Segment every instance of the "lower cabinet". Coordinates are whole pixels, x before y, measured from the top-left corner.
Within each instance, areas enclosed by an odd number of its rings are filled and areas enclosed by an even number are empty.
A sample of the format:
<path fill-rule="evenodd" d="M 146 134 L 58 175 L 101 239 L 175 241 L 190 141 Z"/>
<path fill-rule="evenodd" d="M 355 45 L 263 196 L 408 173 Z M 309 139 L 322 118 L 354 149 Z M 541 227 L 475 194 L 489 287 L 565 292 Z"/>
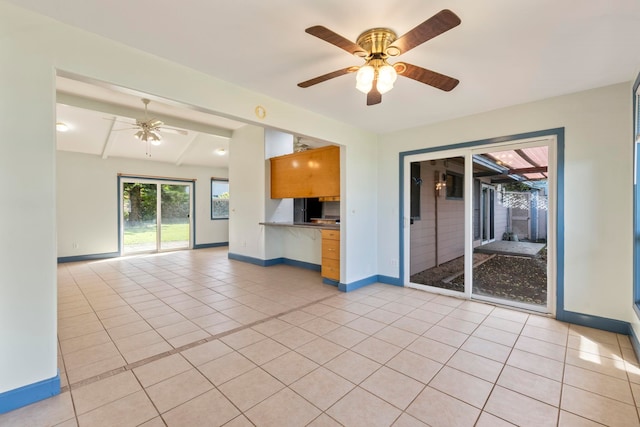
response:
<path fill-rule="evenodd" d="M 322 260 L 321 273 L 322 277 L 332 280 L 339 281 L 340 279 L 340 231 L 336 230 L 322 229 Z"/>

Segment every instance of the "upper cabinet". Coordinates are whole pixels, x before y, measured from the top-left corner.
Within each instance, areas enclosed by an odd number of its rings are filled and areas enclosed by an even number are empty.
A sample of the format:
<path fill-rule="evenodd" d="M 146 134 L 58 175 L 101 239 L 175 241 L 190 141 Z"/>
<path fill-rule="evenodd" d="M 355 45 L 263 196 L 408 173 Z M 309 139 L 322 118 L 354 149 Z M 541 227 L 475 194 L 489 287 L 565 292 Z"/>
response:
<path fill-rule="evenodd" d="M 340 148 L 336 146 L 328 146 L 271 158 L 271 198 L 298 198 L 321 197 L 340 197 Z"/>

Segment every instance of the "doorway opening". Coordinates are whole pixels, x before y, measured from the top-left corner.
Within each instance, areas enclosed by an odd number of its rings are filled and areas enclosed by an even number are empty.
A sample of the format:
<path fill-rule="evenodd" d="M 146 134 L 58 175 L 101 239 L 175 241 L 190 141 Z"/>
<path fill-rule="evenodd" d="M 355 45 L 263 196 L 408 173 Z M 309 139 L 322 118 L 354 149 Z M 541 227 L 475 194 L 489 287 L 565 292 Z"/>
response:
<path fill-rule="evenodd" d="M 125 255 L 185 249 L 190 249 L 192 245 L 192 231 L 193 181 L 179 181 L 146 179 L 130 177 L 120 177 L 120 252 Z"/>
<path fill-rule="evenodd" d="M 440 150 L 408 155 L 404 159 L 404 212 L 411 212 L 411 218 L 404 230 L 404 285 L 451 295 L 488 301 L 546 313 L 554 312 L 556 282 L 555 269 L 555 230 L 552 226 L 555 211 L 556 159 L 556 138 L 550 137 L 507 141 L 497 144 L 486 144 L 451 150 Z"/>

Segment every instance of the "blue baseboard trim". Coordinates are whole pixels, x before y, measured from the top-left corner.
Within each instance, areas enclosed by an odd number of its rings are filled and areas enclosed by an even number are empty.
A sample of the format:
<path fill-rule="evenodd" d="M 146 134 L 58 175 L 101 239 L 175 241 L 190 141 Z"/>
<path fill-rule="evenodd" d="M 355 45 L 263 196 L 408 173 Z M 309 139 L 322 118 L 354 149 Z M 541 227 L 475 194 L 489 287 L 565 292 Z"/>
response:
<path fill-rule="evenodd" d="M 640 342 L 637 335 L 636 334 L 634 329 L 630 323 L 629 330 L 628 335 L 629 335 L 632 346 L 637 358 L 640 354 Z"/>
<path fill-rule="evenodd" d="M 315 271 L 321 271 L 321 265 L 312 263 L 295 260 L 290 259 L 286 258 L 282 258 L 282 263 L 288 265 L 298 267 Z"/>
<path fill-rule="evenodd" d="M 612 319 L 591 315 L 567 311 L 557 312 L 556 318 L 561 321 L 603 330 L 616 333 L 627 335 L 629 334 L 631 326 L 629 322 Z"/>
<path fill-rule="evenodd" d="M 219 247 L 227 246 L 230 244 L 227 242 L 220 242 L 218 243 L 212 243 L 198 244 L 194 244 L 193 249 L 204 249 L 208 248 Z"/>
<path fill-rule="evenodd" d="M 331 279 L 325 278 L 323 278 L 323 283 L 329 285 L 337 287 L 339 287 L 340 283 L 337 281 Z"/>
<path fill-rule="evenodd" d="M 119 252 L 110 252 L 112 253 L 107 253 L 93 254 L 73 256 L 63 257 L 58 257 L 57 260 L 58 263 L 63 263 L 83 261 L 114 258 L 121 256 Z"/>
<path fill-rule="evenodd" d="M 36 402 L 56 395 L 60 393 L 60 378 L 59 373 L 55 377 L 5 392 L 0 394 L 0 414 L 5 413 Z"/>
<path fill-rule="evenodd" d="M 270 261 L 261 259 L 229 252 L 228 254 L 228 258 L 230 259 L 248 263 L 256 265 L 265 267 L 271 265 L 275 265 L 273 264 L 269 264 L 269 262 Z"/>
<path fill-rule="evenodd" d="M 354 282 L 349 283 L 345 284 L 339 282 L 338 289 L 343 292 L 349 292 L 363 287 L 378 282 L 378 275 L 374 275 L 367 278 L 361 279 Z"/>
<path fill-rule="evenodd" d="M 228 258 L 231 259 L 256 265 L 266 267 L 282 264 L 303 268 L 312 270 L 317 271 L 321 271 L 321 266 L 317 264 L 294 260 L 282 257 L 265 260 L 257 258 L 228 252 Z"/>
<path fill-rule="evenodd" d="M 378 282 L 391 285 L 397 286 L 404 287 L 404 285 L 401 279 L 399 278 L 389 276 L 379 275 L 378 276 Z"/>

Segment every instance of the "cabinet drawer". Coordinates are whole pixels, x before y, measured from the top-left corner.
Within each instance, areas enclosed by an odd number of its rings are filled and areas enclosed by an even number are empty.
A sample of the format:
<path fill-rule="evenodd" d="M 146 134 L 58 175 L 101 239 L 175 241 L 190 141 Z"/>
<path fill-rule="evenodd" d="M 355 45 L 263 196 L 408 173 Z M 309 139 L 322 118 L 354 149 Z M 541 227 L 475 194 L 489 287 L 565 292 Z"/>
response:
<path fill-rule="evenodd" d="M 324 229 L 320 231 L 322 232 L 322 238 L 323 240 L 327 239 L 334 240 L 339 240 L 340 238 L 340 230 Z"/>
<path fill-rule="evenodd" d="M 322 258 L 335 259 L 340 260 L 340 240 L 323 239 L 322 244 Z"/>
<path fill-rule="evenodd" d="M 326 278 L 338 281 L 340 280 L 340 259 L 332 259 L 322 258 L 322 266 L 321 275 Z"/>

